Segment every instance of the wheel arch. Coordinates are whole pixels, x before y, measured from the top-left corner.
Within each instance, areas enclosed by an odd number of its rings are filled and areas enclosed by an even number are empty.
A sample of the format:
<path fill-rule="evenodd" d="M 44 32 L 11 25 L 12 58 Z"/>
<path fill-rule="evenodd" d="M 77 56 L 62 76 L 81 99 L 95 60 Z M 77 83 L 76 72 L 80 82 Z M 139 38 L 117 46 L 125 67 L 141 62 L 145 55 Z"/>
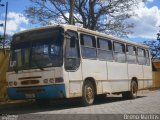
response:
<path fill-rule="evenodd" d="M 137 88 L 138 86 L 138 78 L 137 77 L 133 77 L 131 80 L 131 82 L 134 81 L 137 83 Z"/>
<path fill-rule="evenodd" d="M 84 80 L 82 88 L 83 88 L 83 87 L 85 83 L 85 82 L 90 81 L 93 85 L 95 93 L 96 96 L 97 94 L 97 87 L 95 79 L 92 77 L 86 77 L 88 78 L 84 78 L 86 79 Z"/>

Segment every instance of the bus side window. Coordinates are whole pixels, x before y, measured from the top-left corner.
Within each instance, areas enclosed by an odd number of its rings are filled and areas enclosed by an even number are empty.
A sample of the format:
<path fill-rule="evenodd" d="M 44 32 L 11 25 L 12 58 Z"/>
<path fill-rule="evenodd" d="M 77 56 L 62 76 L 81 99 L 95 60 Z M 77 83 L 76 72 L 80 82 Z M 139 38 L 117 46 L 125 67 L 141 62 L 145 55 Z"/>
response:
<path fill-rule="evenodd" d="M 97 39 L 98 51 L 98 58 L 101 60 L 113 60 L 112 46 L 112 42 L 109 40 L 104 39 L 100 38 Z"/>
<path fill-rule="evenodd" d="M 129 45 L 127 45 L 126 48 L 126 52 L 127 56 L 126 54 L 127 58 L 127 62 L 131 64 L 136 64 L 137 63 L 136 52 L 136 47 Z"/>
<path fill-rule="evenodd" d="M 114 43 L 114 58 L 116 62 L 120 62 L 125 63 L 126 61 L 125 49 L 125 45 L 121 43 L 115 42 Z"/>
<path fill-rule="evenodd" d="M 150 59 L 149 50 L 146 50 L 146 60 L 148 67 L 150 64 Z"/>
<path fill-rule="evenodd" d="M 79 43 L 81 43 L 82 57 L 88 59 L 96 59 L 97 57 L 96 42 L 96 40 L 94 36 L 86 35 L 87 34 L 82 34 L 80 35 L 81 39 L 81 42 Z"/>
<path fill-rule="evenodd" d="M 75 70 L 79 67 L 80 63 L 80 59 L 79 46 L 78 37 L 78 33 L 74 31 L 68 30 L 66 36 L 66 45 L 65 60 L 65 69 L 70 71 L 74 71 Z"/>
<path fill-rule="evenodd" d="M 138 63 L 141 65 L 146 65 L 146 57 L 145 50 L 141 48 L 138 48 L 138 55 L 137 60 L 138 58 Z"/>

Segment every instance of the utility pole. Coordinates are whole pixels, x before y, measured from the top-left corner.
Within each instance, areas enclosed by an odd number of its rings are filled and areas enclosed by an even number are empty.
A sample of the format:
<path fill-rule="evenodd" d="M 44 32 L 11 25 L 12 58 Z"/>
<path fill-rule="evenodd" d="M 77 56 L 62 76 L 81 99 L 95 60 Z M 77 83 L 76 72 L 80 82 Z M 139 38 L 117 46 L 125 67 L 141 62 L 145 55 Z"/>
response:
<path fill-rule="evenodd" d="M 6 26 L 7 20 L 8 8 L 8 2 L 6 2 L 6 6 L 5 17 L 5 22 L 4 29 L 4 33 L 3 46 L 3 50 L 5 46 L 6 33 Z"/>
<path fill-rule="evenodd" d="M 76 1 L 72 0 L 69 0 L 70 4 L 70 8 L 69 17 L 69 24 L 74 25 L 74 14 L 73 16 L 74 10 L 74 2 Z"/>

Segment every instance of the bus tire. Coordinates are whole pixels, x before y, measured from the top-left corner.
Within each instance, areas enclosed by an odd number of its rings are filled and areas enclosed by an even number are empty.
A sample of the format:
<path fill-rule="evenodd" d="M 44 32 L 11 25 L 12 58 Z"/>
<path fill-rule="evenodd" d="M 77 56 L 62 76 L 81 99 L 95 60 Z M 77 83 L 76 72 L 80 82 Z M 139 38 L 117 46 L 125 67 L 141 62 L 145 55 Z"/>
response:
<path fill-rule="evenodd" d="M 84 106 L 88 106 L 93 104 L 95 97 L 95 90 L 93 85 L 92 82 L 88 81 L 86 81 L 83 86 L 82 91 L 82 103 Z"/>
<path fill-rule="evenodd" d="M 133 81 L 132 80 L 131 85 L 130 91 L 122 93 L 123 98 L 126 99 L 133 99 L 137 98 L 138 86 L 136 82 L 137 81 Z"/>

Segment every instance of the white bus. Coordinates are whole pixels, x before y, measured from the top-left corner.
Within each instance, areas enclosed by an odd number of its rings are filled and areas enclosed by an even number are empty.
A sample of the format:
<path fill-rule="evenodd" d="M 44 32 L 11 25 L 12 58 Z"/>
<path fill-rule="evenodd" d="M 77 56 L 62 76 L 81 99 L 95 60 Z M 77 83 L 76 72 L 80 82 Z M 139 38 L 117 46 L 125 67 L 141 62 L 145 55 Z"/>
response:
<path fill-rule="evenodd" d="M 27 30 L 16 34 L 13 37 L 11 48 L 10 66 L 7 73 L 8 89 L 7 89 L 9 98 L 13 100 L 35 99 L 37 103 L 43 104 L 44 101 L 61 98 L 66 98 L 81 97 L 82 103 L 85 105 L 92 105 L 97 95 L 102 97 L 108 94 L 122 94 L 123 97 L 132 99 L 137 97 L 137 92 L 138 90 L 147 88 L 152 86 L 152 74 L 151 61 L 150 56 L 149 47 L 132 42 L 110 36 L 94 31 L 70 25 L 56 25 L 54 26 L 49 26 Z"/>

